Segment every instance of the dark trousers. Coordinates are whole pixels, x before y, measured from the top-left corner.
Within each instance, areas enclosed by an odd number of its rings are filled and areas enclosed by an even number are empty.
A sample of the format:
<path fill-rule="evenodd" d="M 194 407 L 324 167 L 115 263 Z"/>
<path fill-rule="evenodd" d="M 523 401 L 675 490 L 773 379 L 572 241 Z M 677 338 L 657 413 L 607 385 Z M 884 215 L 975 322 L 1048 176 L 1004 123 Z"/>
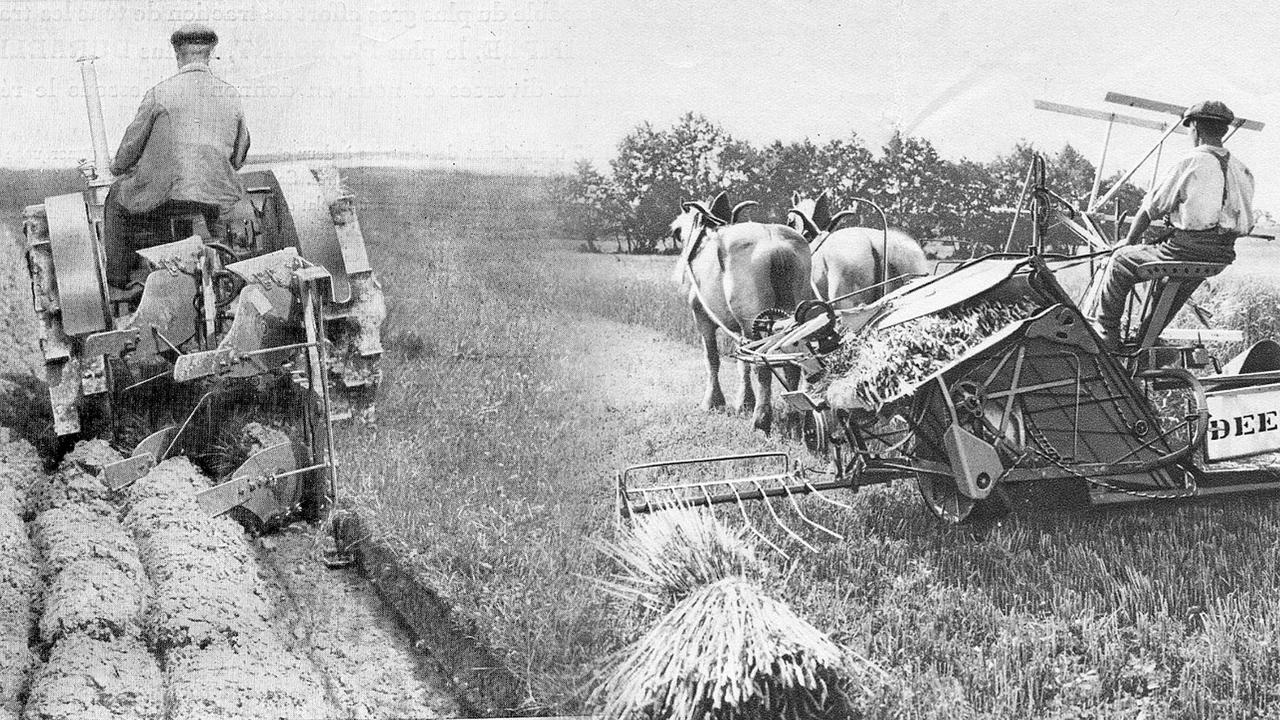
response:
<path fill-rule="evenodd" d="M 210 232 L 215 232 L 220 212 L 220 206 L 188 201 L 169 200 L 153 210 L 143 213 L 130 213 L 121 205 L 117 196 L 117 186 L 112 185 L 104 204 L 103 241 L 105 255 L 104 259 L 108 284 L 123 289 L 130 284 L 130 273 L 140 262 L 136 250 L 166 243 L 189 235 L 175 236 L 170 224 L 171 220 L 183 215 L 199 214 L 203 216 Z M 188 232 L 185 228 L 177 228 L 179 233 Z"/>
<path fill-rule="evenodd" d="M 1234 236 L 1205 232 L 1191 232 L 1175 230 L 1171 235 L 1154 244 L 1130 245 L 1117 248 L 1113 253 L 1106 269 L 1101 291 L 1097 316 L 1098 323 L 1113 337 L 1117 337 L 1127 297 L 1137 283 L 1135 272 L 1138 267 L 1151 262 L 1168 261 L 1202 262 L 1228 264 L 1235 260 Z"/>

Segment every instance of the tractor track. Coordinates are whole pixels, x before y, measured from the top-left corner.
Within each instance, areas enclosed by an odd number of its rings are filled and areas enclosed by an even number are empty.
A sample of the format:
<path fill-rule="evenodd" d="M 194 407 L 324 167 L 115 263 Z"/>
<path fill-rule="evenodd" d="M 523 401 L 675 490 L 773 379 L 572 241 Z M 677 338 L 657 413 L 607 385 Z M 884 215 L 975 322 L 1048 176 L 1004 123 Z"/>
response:
<path fill-rule="evenodd" d="M 44 472 L 39 454 L 25 441 L 0 437 L 0 719 L 55 720 L 87 718 L 418 718 L 458 716 L 458 708 L 429 660 L 421 655 L 363 579 L 351 570 L 327 570 L 319 560 L 321 543 L 314 526 L 296 525 L 270 537 L 250 538 L 232 519 L 204 517 L 193 495 L 210 481 L 184 457 L 165 461 L 125 490 L 112 494 L 97 478 L 101 465 L 120 456 L 101 439 L 77 445 L 55 472 Z"/>

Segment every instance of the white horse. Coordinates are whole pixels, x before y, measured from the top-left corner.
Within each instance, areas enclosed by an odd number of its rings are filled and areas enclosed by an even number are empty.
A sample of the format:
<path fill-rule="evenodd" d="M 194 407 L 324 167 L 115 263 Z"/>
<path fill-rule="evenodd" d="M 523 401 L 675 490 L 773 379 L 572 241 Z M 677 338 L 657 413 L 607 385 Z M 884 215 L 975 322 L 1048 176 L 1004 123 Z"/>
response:
<path fill-rule="evenodd" d="M 709 379 L 703 407 L 709 410 L 722 408 L 725 402 L 719 379 L 720 357 L 716 330 L 724 330 L 740 339 L 752 337 L 755 317 L 768 310 L 777 309 L 791 313 L 799 302 L 814 297 L 809 283 L 811 266 L 809 246 L 802 235 L 786 225 L 737 222 L 740 212 L 755 203 L 747 202 L 731 208 L 726 193 L 720 193 L 710 205 L 699 202 L 683 202 L 682 212 L 671 225 L 673 239 L 683 246 L 675 276 L 684 289 L 703 342 Z M 742 394 L 738 408 L 740 412 L 752 411 L 753 427 L 769 432 L 772 425 L 771 369 L 741 362 Z M 785 369 L 788 385 L 798 387 L 799 369 Z"/>
<path fill-rule="evenodd" d="M 865 288 L 871 289 L 836 303 L 837 308 L 845 308 L 873 301 L 905 283 L 914 276 L 928 273 L 927 260 L 918 242 L 904 231 L 890 228 L 887 232 L 887 247 L 885 231 L 876 228 L 858 227 L 839 228 L 840 222 L 856 213 L 848 210 L 831 214 L 829 194 L 824 190 L 815 200 L 803 199 L 797 192 L 792 195 L 793 207 L 788 214 L 791 226 L 806 237 L 814 251 L 812 266 L 812 289 L 822 300 L 831 300 Z"/>

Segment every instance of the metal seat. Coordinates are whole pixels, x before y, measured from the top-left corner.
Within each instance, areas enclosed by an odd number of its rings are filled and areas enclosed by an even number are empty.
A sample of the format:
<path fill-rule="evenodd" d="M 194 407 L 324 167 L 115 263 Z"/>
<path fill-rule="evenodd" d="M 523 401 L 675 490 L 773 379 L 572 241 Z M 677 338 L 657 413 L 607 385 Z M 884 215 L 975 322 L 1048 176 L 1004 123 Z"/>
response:
<path fill-rule="evenodd" d="M 198 212 L 181 212 L 167 216 L 170 240 L 174 241 L 195 235 L 199 236 L 206 243 L 213 240 L 213 235 L 203 214 Z"/>
<path fill-rule="evenodd" d="M 1194 292 L 1205 279 L 1220 274 L 1228 265 L 1216 263 L 1177 261 L 1157 261 L 1143 264 L 1135 269 L 1135 276 L 1140 283 L 1148 283 L 1146 292 L 1142 294 L 1136 293 L 1130 297 L 1129 302 L 1141 302 L 1140 320 L 1137 331 L 1131 335 L 1131 341 L 1140 350 L 1154 346 L 1160 335 Z"/>

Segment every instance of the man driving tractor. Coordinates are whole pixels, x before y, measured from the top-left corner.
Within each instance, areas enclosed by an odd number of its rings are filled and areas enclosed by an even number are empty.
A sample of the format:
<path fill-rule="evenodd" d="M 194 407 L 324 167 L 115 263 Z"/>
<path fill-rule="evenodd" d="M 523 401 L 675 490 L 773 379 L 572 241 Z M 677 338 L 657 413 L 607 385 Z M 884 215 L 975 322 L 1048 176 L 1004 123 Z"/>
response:
<path fill-rule="evenodd" d="M 137 114 L 124 133 L 110 169 L 117 178 L 105 199 L 103 227 L 107 281 L 116 289 L 128 288 L 137 249 L 168 242 L 168 220 L 178 215 L 202 215 L 211 234 L 218 235 L 217 219 L 244 197 L 244 189 L 236 172 L 244 163 L 251 142 L 237 89 L 210 73 L 209 60 L 218 39 L 213 30 L 202 24 L 187 24 L 172 33 L 170 40 L 176 55 L 179 72 L 147 91 Z"/>
<path fill-rule="evenodd" d="M 1104 346 L 1111 351 L 1119 348 L 1120 324 L 1127 296 L 1136 283 L 1135 270 L 1144 264 L 1161 261 L 1205 262 L 1226 265 L 1235 260 L 1234 240 L 1252 230 L 1254 179 L 1248 168 L 1223 147 L 1223 140 L 1236 116 L 1222 101 L 1205 101 L 1192 106 L 1183 115 L 1182 124 L 1190 127 L 1193 146 L 1149 192 L 1131 226 L 1124 245 L 1114 250 L 1102 281 L 1097 321 Z M 1142 238 L 1153 220 L 1168 218 L 1172 228 L 1141 245 Z"/>

